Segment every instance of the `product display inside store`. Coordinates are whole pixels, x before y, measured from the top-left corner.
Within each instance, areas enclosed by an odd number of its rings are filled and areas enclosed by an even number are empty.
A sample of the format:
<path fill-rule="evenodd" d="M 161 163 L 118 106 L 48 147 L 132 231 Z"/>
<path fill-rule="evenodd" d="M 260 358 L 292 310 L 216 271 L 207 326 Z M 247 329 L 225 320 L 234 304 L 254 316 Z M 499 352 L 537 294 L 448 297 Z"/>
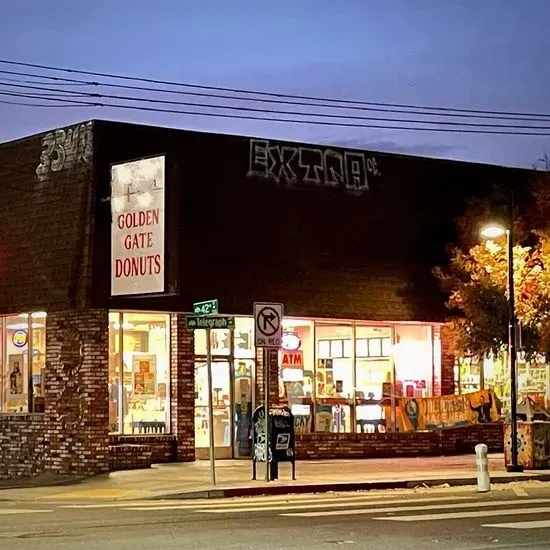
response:
<path fill-rule="evenodd" d="M 499 411 L 504 415 L 508 414 L 510 407 L 510 371 L 507 352 L 503 351 L 498 357 L 491 356 L 481 359 L 477 357 L 463 357 L 458 359 L 455 365 L 455 383 L 456 393 L 470 393 L 485 389 L 493 390 L 498 401 Z M 527 362 L 520 352 L 517 358 L 517 375 L 518 397 L 519 401 L 529 397 L 543 407 L 550 405 L 550 378 L 549 373 L 550 367 L 542 357 Z"/>
<path fill-rule="evenodd" d="M 35 312 L 0 318 L 0 378 L 2 389 L 0 396 L 0 411 L 6 413 L 28 412 L 30 407 L 33 411 L 39 413 L 44 412 L 44 376 L 46 344 L 46 320 L 47 316 L 45 312 Z"/>
<path fill-rule="evenodd" d="M 169 315 L 153 313 L 125 313 L 111 312 L 109 316 L 109 343 L 110 349 L 109 360 L 109 422 L 111 432 L 129 434 L 164 433 L 168 431 L 169 423 Z"/>

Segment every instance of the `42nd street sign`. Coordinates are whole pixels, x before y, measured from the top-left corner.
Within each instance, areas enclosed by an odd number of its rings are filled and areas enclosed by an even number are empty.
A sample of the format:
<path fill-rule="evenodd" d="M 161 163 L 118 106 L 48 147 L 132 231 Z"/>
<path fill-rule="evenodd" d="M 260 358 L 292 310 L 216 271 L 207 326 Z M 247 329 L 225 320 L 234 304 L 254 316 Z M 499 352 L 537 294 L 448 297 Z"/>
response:
<path fill-rule="evenodd" d="M 193 303 L 193 314 L 198 316 L 199 315 L 210 315 L 217 314 L 219 305 L 217 299 L 213 299 L 215 300 L 211 300 Z"/>

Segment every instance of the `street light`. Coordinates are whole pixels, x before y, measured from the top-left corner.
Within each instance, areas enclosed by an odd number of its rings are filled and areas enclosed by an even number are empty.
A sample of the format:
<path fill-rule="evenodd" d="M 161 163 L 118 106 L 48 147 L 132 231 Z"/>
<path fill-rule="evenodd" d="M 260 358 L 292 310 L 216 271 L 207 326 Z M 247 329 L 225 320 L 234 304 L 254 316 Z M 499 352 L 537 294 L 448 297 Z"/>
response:
<path fill-rule="evenodd" d="M 511 223 L 509 229 L 497 224 L 484 227 L 481 231 L 481 236 L 489 239 L 498 238 L 506 235 L 507 242 L 508 264 L 509 321 L 508 332 L 508 347 L 511 376 L 511 462 L 507 467 L 507 472 L 519 472 L 523 471 L 523 467 L 518 464 L 517 431 L 517 383 L 516 360 L 517 356 L 516 341 L 516 323 L 514 291 L 513 246 L 512 224 Z"/>

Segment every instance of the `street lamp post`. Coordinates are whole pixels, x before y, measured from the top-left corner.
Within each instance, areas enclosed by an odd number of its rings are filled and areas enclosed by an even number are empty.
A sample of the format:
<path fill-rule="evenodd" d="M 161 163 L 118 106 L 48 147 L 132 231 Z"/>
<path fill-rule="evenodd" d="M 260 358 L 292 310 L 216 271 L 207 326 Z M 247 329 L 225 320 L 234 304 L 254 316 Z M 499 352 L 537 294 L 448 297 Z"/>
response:
<path fill-rule="evenodd" d="M 511 393 L 510 398 L 511 406 L 511 462 L 507 466 L 507 472 L 519 472 L 523 471 L 523 467 L 518 464 L 518 451 L 517 442 L 518 438 L 517 427 L 517 360 L 516 337 L 517 327 L 515 309 L 514 282 L 513 243 L 513 223 L 510 223 L 510 227 L 506 229 L 501 226 L 493 225 L 485 227 L 481 232 L 482 236 L 490 239 L 500 237 L 506 234 L 508 265 L 508 289 L 509 299 L 508 350 L 509 354 Z"/>

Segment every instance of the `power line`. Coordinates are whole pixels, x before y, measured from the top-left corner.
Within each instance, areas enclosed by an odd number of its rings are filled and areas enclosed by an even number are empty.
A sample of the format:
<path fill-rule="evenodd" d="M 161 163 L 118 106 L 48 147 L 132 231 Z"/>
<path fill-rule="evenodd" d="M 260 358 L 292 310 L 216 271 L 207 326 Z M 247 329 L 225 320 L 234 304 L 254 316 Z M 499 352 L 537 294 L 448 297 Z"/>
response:
<path fill-rule="evenodd" d="M 517 116 L 492 115 L 468 114 L 445 112 L 438 113 L 433 111 L 425 112 L 418 110 L 414 111 L 410 109 L 419 109 L 413 106 L 406 109 L 401 109 L 348 105 L 342 105 L 322 103 L 311 104 L 306 102 L 281 99 L 242 97 L 231 95 L 223 95 L 212 93 L 172 90 L 164 88 L 139 86 L 124 84 L 116 84 L 108 82 L 91 81 L 15 71 L 0 70 L 0 74 L 7 74 L 51 80 L 60 85 L 88 86 L 97 88 L 103 87 L 170 94 L 198 97 L 205 97 L 219 99 L 229 99 L 239 101 L 255 102 L 280 105 L 313 106 L 321 108 L 341 109 L 359 111 L 366 111 L 439 117 L 450 117 L 517 121 L 538 122 L 545 122 L 550 116 L 541 114 L 539 115 Z M 9 81 L 44 85 L 43 81 L 19 79 L 9 79 Z"/>
<path fill-rule="evenodd" d="M 76 105 L 66 104 L 44 104 L 23 102 L 7 100 L 0 99 L 0 104 L 5 104 L 12 105 L 29 107 L 50 108 L 69 108 L 74 107 L 85 106 L 87 105 L 80 105 L 74 104 Z"/>
<path fill-rule="evenodd" d="M 409 126 L 396 126 L 369 124 L 337 122 L 322 120 L 312 120 L 290 119 L 274 117 L 218 113 L 199 111 L 169 109 L 131 105 L 104 103 L 106 102 L 82 102 L 66 98 L 62 99 L 44 98 L 48 100 L 76 104 L 82 104 L 86 106 L 111 108 L 131 110 L 145 112 L 154 112 L 195 116 L 201 116 L 217 118 L 288 123 L 318 125 L 334 127 L 361 128 L 392 130 L 408 130 L 434 132 L 503 135 L 542 136 L 550 136 L 550 133 L 523 131 L 490 130 L 474 129 L 440 128 L 428 128 Z M 0 95 L 18 95 L 15 93 L 10 93 L 0 91 Z"/>
<path fill-rule="evenodd" d="M 388 107 L 418 109 L 434 111 L 483 114 L 537 117 L 550 118 L 550 114 L 540 113 L 510 112 L 502 111 L 482 110 L 414 105 L 382 102 L 372 102 L 353 100 L 341 100 L 332 98 L 298 95 L 225 87 L 193 84 L 164 80 L 113 74 L 113 73 L 96 72 L 37 64 L 0 59 L 0 64 L 28 67 L 36 69 L 74 74 L 78 74 L 106 78 L 166 85 L 189 88 L 201 89 L 262 96 L 268 97 L 297 99 L 311 101 L 319 101 L 351 105 L 382 106 Z"/>
<path fill-rule="evenodd" d="M 225 104 L 220 105 L 192 102 L 167 100 L 110 94 L 83 92 L 72 90 L 61 90 L 51 87 L 6 83 L 0 85 L 1 86 L 36 90 L 40 92 L 52 92 L 69 97 L 95 98 L 161 105 L 171 105 L 189 107 L 195 107 L 242 112 L 291 116 L 313 117 L 327 119 L 398 123 L 403 124 L 419 124 L 440 125 L 454 127 L 510 129 L 515 130 L 550 130 L 550 126 L 540 126 L 463 122 L 450 121 L 412 120 L 407 119 L 351 115 L 342 115 L 331 113 L 316 112 L 284 111 L 272 109 L 229 105 Z M 47 96 L 40 95 L 41 99 Z"/>

